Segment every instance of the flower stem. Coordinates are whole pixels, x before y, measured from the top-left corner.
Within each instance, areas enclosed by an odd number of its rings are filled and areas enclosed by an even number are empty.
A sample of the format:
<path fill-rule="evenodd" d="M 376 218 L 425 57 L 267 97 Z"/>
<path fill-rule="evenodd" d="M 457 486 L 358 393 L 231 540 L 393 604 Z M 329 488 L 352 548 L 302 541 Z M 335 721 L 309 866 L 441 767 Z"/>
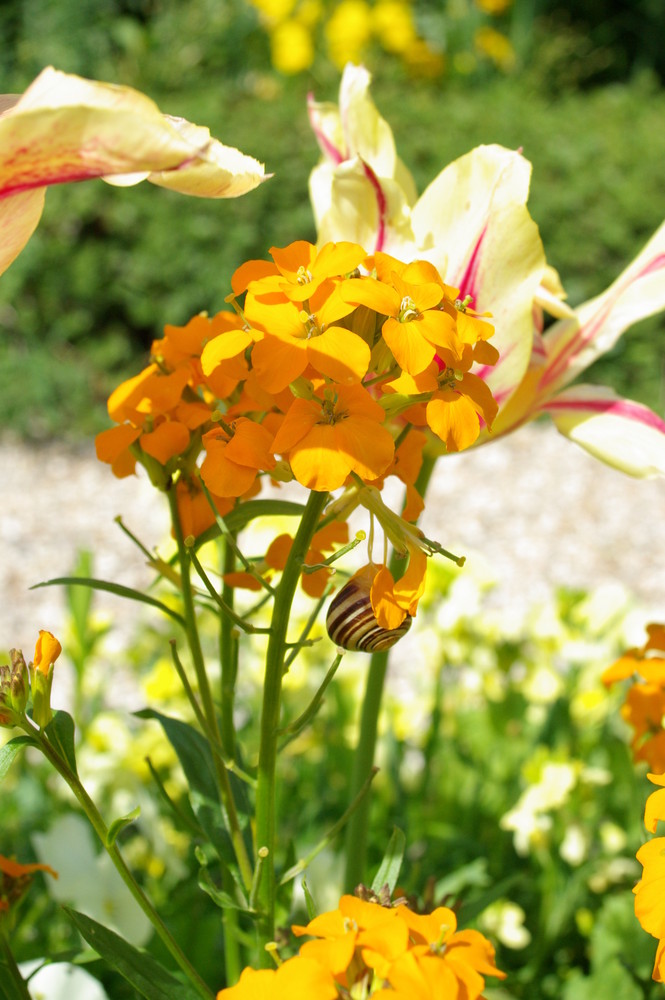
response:
<path fill-rule="evenodd" d="M 177 505 L 176 492 L 174 487 L 167 491 L 174 534 L 177 546 L 181 577 L 181 587 L 186 633 L 198 685 L 203 712 L 209 732 L 216 743 L 221 744 L 218 722 L 200 641 L 190 574 L 190 561 L 185 543 Z M 241 830 L 228 772 L 218 754 L 213 753 L 216 777 L 221 799 L 226 813 L 230 835 L 242 880 L 248 891 L 252 885 L 252 869 Z"/>
<path fill-rule="evenodd" d="M 128 867 L 116 843 L 109 843 L 109 830 L 97 808 L 74 772 L 49 741 L 43 732 L 26 722 L 24 729 L 38 744 L 43 754 L 67 784 L 81 806 L 94 830 L 133 897 L 150 921 L 159 937 L 178 965 L 192 983 L 201 997 L 210 1000 L 213 994 L 199 974 L 186 957 Z"/>
<path fill-rule="evenodd" d="M 275 780 L 282 684 L 287 634 L 292 603 L 306 553 L 328 497 L 327 493 L 311 491 L 308 501 L 275 594 L 270 635 L 266 657 L 256 795 L 256 850 L 264 847 L 268 850 L 257 894 L 257 902 L 262 915 L 258 923 L 259 949 L 258 961 L 265 967 L 271 967 L 271 960 L 264 946 L 273 939 L 276 890 L 275 866 L 276 826 L 276 797 Z"/>
<path fill-rule="evenodd" d="M 350 798 L 354 800 L 368 778 L 374 763 L 379 718 L 388 662 L 388 651 L 372 653 L 361 712 L 358 742 L 355 753 L 351 781 Z M 371 800 L 371 790 L 362 800 L 348 822 L 346 836 L 346 864 L 344 885 L 347 890 L 352 890 L 367 877 L 365 871 Z M 417 491 L 424 497 L 437 458 L 425 455 L 419 476 L 415 484 Z M 393 550 L 390 568 L 394 575 L 399 565 Z"/>

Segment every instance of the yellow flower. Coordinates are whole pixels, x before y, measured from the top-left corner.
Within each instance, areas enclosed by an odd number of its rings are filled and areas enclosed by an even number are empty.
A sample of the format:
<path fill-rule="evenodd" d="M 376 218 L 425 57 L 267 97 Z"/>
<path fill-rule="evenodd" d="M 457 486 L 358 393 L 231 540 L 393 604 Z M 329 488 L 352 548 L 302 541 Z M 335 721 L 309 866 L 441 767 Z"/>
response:
<path fill-rule="evenodd" d="M 410 6 L 402 0 L 380 0 L 373 9 L 372 15 L 374 32 L 384 49 L 390 52 L 401 54 L 407 53 L 416 40 L 416 31 Z"/>
<path fill-rule="evenodd" d="M 276 25 L 270 33 L 271 59 L 274 68 L 286 75 L 294 75 L 307 69 L 313 64 L 315 52 L 311 33 L 307 26 L 298 20 L 290 19 Z"/>
<path fill-rule="evenodd" d="M 503 34 L 488 26 L 483 26 L 477 30 L 474 36 L 474 43 L 478 51 L 489 58 L 498 68 L 505 72 L 512 70 L 516 62 L 515 52 L 508 38 Z"/>
<path fill-rule="evenodd" d="M 370 7 L 362 0 L 343 0 L 336 7 L 325 27 L 325 32 L 330 58 L 337 67 L 342 69 L 348 61 L 359 62 L 364 49 L 371 37 L 372 27 L 372 13 Z"/>

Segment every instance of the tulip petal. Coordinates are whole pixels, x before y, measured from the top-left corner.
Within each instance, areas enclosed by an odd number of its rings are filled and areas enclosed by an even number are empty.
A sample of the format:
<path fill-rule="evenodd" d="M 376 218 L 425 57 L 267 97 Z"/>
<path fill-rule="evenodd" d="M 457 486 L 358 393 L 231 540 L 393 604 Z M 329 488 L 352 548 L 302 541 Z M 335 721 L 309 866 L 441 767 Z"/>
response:
<path fill-rule="evenodd" d="M 18 193 L 0 200 L 0 274 L 4 272 L 16 258 L 25 246 L 35 229 L 41 217 L 44 205 L 45 189 L 36 189 Z"/>
<path fill-rule="evenodd" d="M 479 147 L 446 167 L 424 192 L 413 210 L 412 223 L 420 254 L 437 267 L 446 282 L 460 288 L 461 297 L 471 294 L 475 311 L 491 310 L 495 332 L 493 342 L 500 355 L 497 366 L 476 372 L 487 381 L 500 404 L 509 397 L 527 368 L 533 335 L 533 299 L 545 271 L 546 264 L 538 229 L 526 209 L 531 166 L 519 153 L 494 145 Z"/>
<path fill-rule="evenodd" d="M 579 385 L 560 393 L 541 408 L 549 413 L 559 431 L 603 462 L 637 478 L 648 478 L 665 475 L 665 422 L 652 411 L 640 403 L 623 399 L 606 387 Z"/>
<path fill-rule="evenodd" d="M 558 387 L 568 384 L 601 355 L 607 352 L 629 326 L 665 308 L 665 222 L 657 231 L 638 256 L 605 292 L 576 309 L 577 318 L 560 320 L 543 335 L 548 357 L 547 367 L 540 384 L 541 390 L 551 394 Z"/>

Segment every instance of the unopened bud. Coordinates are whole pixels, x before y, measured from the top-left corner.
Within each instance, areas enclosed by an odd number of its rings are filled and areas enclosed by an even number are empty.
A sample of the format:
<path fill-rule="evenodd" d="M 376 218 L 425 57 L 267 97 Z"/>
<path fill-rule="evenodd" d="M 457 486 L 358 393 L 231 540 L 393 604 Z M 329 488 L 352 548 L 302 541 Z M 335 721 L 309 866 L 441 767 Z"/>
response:
<path fill-rule="evenodd" d="M 33 710 L 32 714 L 34 722 L 41 728 L 45 728 L 50 722 L 53 716 L 50 704 L 50 696 L 55 662 L 61 652 L 61 644 L 49 631 L 41 630 L 36 645 L 34 662 L 29 665 Z"/>

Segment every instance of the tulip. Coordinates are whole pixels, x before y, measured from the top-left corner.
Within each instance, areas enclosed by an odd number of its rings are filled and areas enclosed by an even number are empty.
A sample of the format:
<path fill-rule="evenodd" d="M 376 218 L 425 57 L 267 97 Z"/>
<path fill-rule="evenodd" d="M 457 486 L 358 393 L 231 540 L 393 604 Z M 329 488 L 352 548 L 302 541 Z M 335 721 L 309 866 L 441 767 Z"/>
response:
<path fill-rule="evenodd" d="M 558 430 L 597 458 L 635 477 L 665 476 L 665 422 L 641 403 L 623 399 L 604 386 L 569 385 L 584 369 L 613 346 L 628 326 L 665 308 L 665 226 L 661 228 L 634 261 L 604 293 L 574 310 L 563 302 L 564 294 L 556 272 L 547 265 L 538 230 L 527 209 L 531 165 L 520 153 L 495 145 L 478 147 L 445 168 L 418 199 L 411 176 L 397 155 L 391 128 L 379 114 L 369 94 L 370 76 L 364 68 L 348 65 L 343 74 L 338 105 L 309 102 L 310 121 L 324 158 L 309 178 L 319 242 L 351 240 L 371 249 L 385 251 L 404 261 L 427 259 L 437 267 L 445 282 L 460 289 L 460 298 L 469 299 L 477 313 L 490 313 L 500 360 L 492 367 L 477 365 L 471 370 L 489 384 L 499 408 L 490 433 L 485 429 L 475 444 L 487 443 L 546 413 L 551 416 Z M 558 319 L 543 334 L 543 308 Z"/>

